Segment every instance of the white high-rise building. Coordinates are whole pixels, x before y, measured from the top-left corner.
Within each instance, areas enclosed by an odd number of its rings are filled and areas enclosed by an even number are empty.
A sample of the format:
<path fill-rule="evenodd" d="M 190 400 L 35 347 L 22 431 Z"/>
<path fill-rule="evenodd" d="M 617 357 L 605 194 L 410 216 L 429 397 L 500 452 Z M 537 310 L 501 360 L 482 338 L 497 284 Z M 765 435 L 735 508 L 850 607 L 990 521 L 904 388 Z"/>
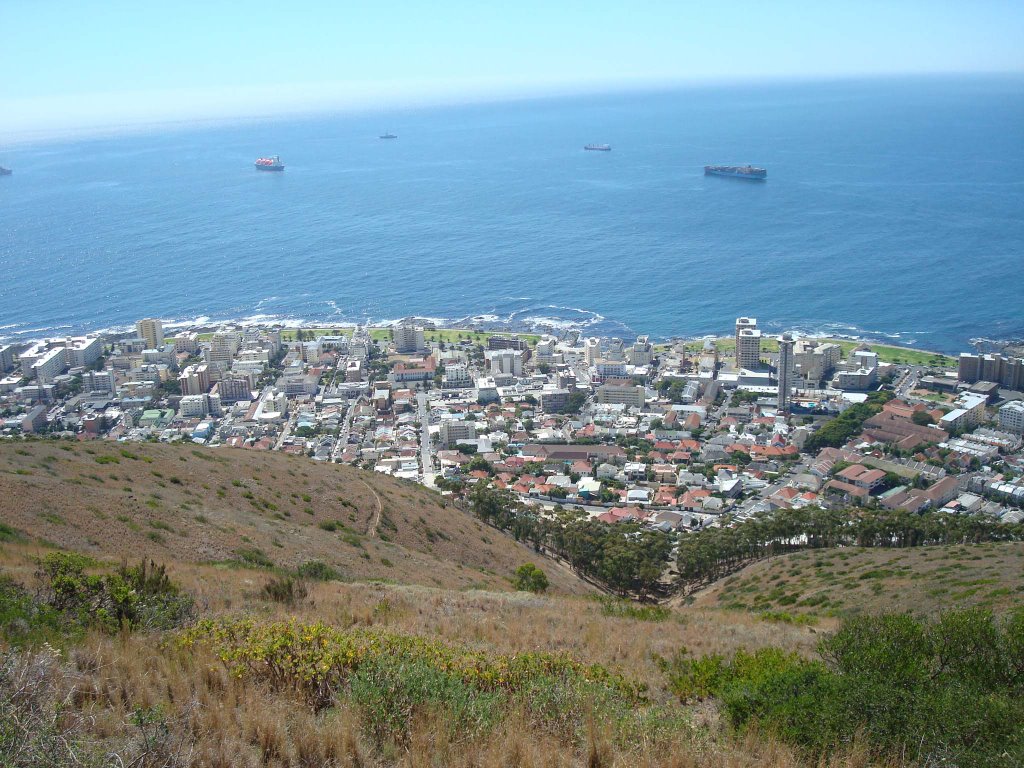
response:
<path fill-rule="evenodd" d="M 400 354 L 413 353 L 424 351 L 426 347 L 423 327 L 402 324 L 397 326 L 392 329 L 392 336 L 395 347 L 395 351 Z"/>
<path fill-rule="evenodd" d="M 159 319 L 147 318 L 137 321 L 136 326 L 138 336 L 146 340 L 146 348 L 153 349 L 162 346 L 164 342 L 164 333 L 162 323 Z"/>
<path fill-rule="evenodd" d="M 627 351 L 627 358 L 630 363 L 635 366 L 639 366 L 650 365 L 653 360 L 653 349 L 648 336 L 638 336 L 636 341 Z"/>
<path fill-rule="evenodd" d="M 209 403 L 209 399 L 206 394 L 184 395 L 179 402 L 179 415 L 185 418 L 202 418 L 210 414 Z"/>
<path fill-rule="evenodd" d="M 614 337 L 609 340 L 604 358 L 617 361 L 621 361 L 625 360 L 625 348 L 623 340 L 617 337 Z"/>
<path fill-rule="evenodd" d="M 545 334 L 538 341 L 535 350 L 536 358 L 539 363 L 543 362 L 550 363 L 553 359 L 557 339 L 552 336 Z"/>
<path fill-rule="evenodd" d="M 761 331 L 757 329 L 757 323 L 756 318 L 741 317 L 736 319 L 735 334 L 735 342 L 736 364 L 737 368 L 758 368 L 760 361 Z"/>
<path fill-rule="evenodd" d="M 832 373 L 841 360 L 841 350 L 838 345 L 811 339 L 801 339 L 796 342 L 794 350 L 794 357 L 795 367 L 800 376 L 810 384 L 815 386 Z"/>
<path fill-rule="evenodd" d="M 473 379 L 470 373 L 469 366 L 465 363 L 452 363 L 445 366 L 444 372 L 442 378 L 442 388 L 448 389 L 461 388 L 471 388 L 474 383 Z"/>
<path fill-rule="evenodd" d="M 238 351 L 241 339 L 240 334 L 235 331 L 219 331 L 212 336 L 209 348 L 203 350 L 203 358 L 208 363 L 218 364 L 222 370 L 227 370 Z"/>
<path fill-rule="evenodd" d="M 608 383 L 598 387 L 596 391 L 596 401 L 602 404 L 617 403 L 636 408 L 642 409 L 645 403 L 645 387 L 623 383 Z"/>
<path fill-rule="evenodd" d="M 778 380 L 778 386 L 777 407 L 780 412 L 788 412 L 791 404 L 791 391 L 795 368 L 794 363 L 794 351 L 795 341 L 791 333 L 784 333 L 779 340 L 779 355 L 777 376 Z"/>
<path fill-rule="evenodd" d="M 31 366 L 31 376 L 40 385 L 49 384 L 53 382 L 54 377 L 62 373 L 67 369 L 66 350 L 62 347 L 54 347 L 41 354 Z M 20 359 L 25 360 L 24 356 Z"/>
<path fill-rule="evenodd" d="M 70 337 L 65 340 L 66 361 L 70 367 L 85 367 L 91 365 L 101 356 L 104 346 L 101 337 Z"/>
<path fill-rule="evenodd" d="M 447 448 L 451 448 L 460 440 L 475 440 L 477 437 L 477 430 L 474 422 L 470 422 L 459 420 L 444 420 L 440 426 L 440 438 L 442 447 Z"/>
<path fill-rule="evenodd" d="M 1024 404 L 1020 401 L 1012 401 L 1001 406 L 998 412 L 998 421 L 1001 429 L 1019 434 L 1024 433 Z"/>
<path fill-rule="evenodd" d="M 489 369 L 492 376 L 504 375 L 519 376 L 523 375 L 523 354 L 520 350 L 507 349 L 503 350 L 490 350 L 485 353 L 485 357 L 488 363 Z"/>
<path fill-rule="evenodd" d="M 116 390 L 116 383 L 113 371 L 107 370 L 102 371 L 87 371 L 82 374 L 82 388 L 85 393 L 100 392 L 106 394 L 113 395 Z"/>

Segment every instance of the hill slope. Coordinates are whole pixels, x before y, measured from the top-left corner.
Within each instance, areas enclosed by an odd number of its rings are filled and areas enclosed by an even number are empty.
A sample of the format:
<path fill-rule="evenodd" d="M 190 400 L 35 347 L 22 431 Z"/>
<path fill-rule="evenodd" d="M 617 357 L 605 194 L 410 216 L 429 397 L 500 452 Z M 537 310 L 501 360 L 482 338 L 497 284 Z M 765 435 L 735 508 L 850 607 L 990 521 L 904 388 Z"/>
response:
<path fill-rule="evenodd" d="M 704 608 L 726 608 L 833 616 L 894 611 L 930 616 L 953 607 L 981 606 L 1000 612 L 1020 604 L 1024 596 L 1024 542 L 974 544 L 969 546 L 931 546 L 906 549 L 852 548 L 805 551 L 759 562 L 719 581 L 695 596 L 695 605 Z"/>
<path fill-rule="evenodd" d="M 414 484 L 345 466 L 316 463 L 302 457 L 227 449 L 213 450 L 192 445 L 37 442 L 0 442 L 0 521 L 30 537 L 68 549 L 100 556 L 136 558 L 142 554 L 165 560 L 204 563 L 239 561 L 293 568 L 311 559 L 324 561 L 352 580 L 376 579 L 449 588 L 509 589 L 508 579 L 519 564 L 544 558 L 449 504 L 437 494 Z M 543 561 L 554 592 L 584 593 L 592 589 L 553 561 Z"/>

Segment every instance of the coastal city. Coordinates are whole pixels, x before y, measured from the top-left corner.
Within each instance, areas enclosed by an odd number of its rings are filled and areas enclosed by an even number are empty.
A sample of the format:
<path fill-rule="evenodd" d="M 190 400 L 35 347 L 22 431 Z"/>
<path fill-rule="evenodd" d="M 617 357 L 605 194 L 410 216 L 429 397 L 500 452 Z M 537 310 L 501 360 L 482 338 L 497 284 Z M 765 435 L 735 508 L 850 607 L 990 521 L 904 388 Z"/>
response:
<path fill-rule="evenodd" d="M 755 317 L 739 317 L 730 336 L 654 344 L 646 335 L 631 339 L 586 337 L 573 330 L 554 335 L 437 328 L 412 320 L 385 328 L 246 326 L 165 330 L 160 319 L 139 319 L 132 332 L 64 338 L 0 347 L 0 428 L 7 439 L 32 435 L 79 440 L 191 442 L 229 450 L 279 451 L 321 462 L 350 464 L 457 495 L 483 482 L 545 513 L 568 506 L 608 524 L 627 521 L 667 532 L 695 530 L 780 509 L 869 507 L 983 516 L 1009 523 L 1024 522 L 1024 357 L 1013 353 L 962 353 L 959 358 L 867 343 L 763 334 Z"/>

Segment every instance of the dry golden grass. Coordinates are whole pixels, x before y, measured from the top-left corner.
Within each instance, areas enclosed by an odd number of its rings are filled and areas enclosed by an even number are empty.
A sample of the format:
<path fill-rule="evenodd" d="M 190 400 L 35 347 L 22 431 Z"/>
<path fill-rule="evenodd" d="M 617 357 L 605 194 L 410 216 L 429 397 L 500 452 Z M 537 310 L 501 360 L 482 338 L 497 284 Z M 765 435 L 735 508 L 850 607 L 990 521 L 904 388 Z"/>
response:
<path fill-rule="evenodd" d="M 214 450 L 188 445 L 0 441 L 0 522 L 59 547 L 102 557 L 152 557 L 158 560 L 198 563 L 237 560 L 240 549 L 259 549 L 276 565 L 291 569 L 310 559 L 322 560 L 353 580 L 376 579 L 451 588 L 511 589 L 509 578 L 519 564 L 544 558 L 447 503 L 441 496 L 418 485 L 345 466 L 316 463 L 302 457 L 228 449 Z M 586 593 L 593 589 L 564 568 L 546 559 L 543 564 L 555 592 Z M 378 514 L 378 496 L 381 501 L 376 535 L 370 529 Z"/>
<path fill-rule="evenodd" d="M 668 658 L 684 647 L 694 654 L 717 653 L 730 654 L 736 650 L 781 646 L 811 655 L 823 626 L 807 627 L 768 621 L 744 611 L 726 611 L 695 607 L 673 607 L 667 620 L 657 622 L 605 615 L 601 603 L 589 597 L 478 590 L 456 591 L 424 586 L 360 582 L 309 582 L 309 597 L 289 607 L 263 598 L 261 589 L 273 575 L 261 571 L 166 561 L 171 578 L 194 597 L 201 617 L 252 616 L 270 620 L 288 618 L 323 622 L 340 627 L 377 627 L 438 639 L 496 653 L 531 651 L 563 652 L 590 663 L 601 663 L 648 685 L 655 699 L 669 698 L 655 660 L 659 656 Z M 0 572 L 34 589 L 37 558 L 49 551 L 36 545 L 0 543 Z"/>
<path fill-rule="evenodd" d="M 364 713 L 346 704 L 317 716 L 297 699 L 230 676 L 222 663 L 206 650 L 181 651 L 160 635 L 93 635 L 64 654 L 58 676 L 60 691 L 69 692 L 76 716 L 90 744 L 149 765 L 216 766 L 648 766 L 775 766 L 789 768 L 802 764 L 793 751 L 768 740 L 736 741 L 726 733 L 711 707 L 694 708 L 686 717 L 692 724 L 647 742 L 615 745 L 604 723 L 592 722 L 582 737 L 574 740 L 534 725 L 527 713 L 513 713 L 496 730 L 463 739 L 450 737 L 430 712 L 420 713 L 403 743 L 370 743 Z M 454 591 L 416 585 L 328 582 L 311 584 L 308 598 L 289 608 L 260 597 L 261 587 L 271 575 L 260 571 L 169 562 L 171 578 L 197 597 L 201 615 L 320 620 L 341 627 L 374 627 L 432 638 L 495 653 L 535 650 L 564 652 L 589 663 L 599 663 L 648 686 L 651 701 L 677 707 L 654 658 L 671 655 L 684 646 L 699 654 L 780 644 L 810 653 L 817 637 L 811 629 L 765 622 L 747 614 L 689 608 L 674 609 L 666 621 L 650 622 L 605 615 L 599 602 L 585 597 L 482 591 Z M 0 545 L 0 571 L 34 588 L 35 558 L 47 551 L 37 545 L 9 543 Z M 165 731 L 138 721 L 139 713 L 156 712 Z M 864 765 L 843 759 L 836 766 Z"/>
<path fill-rule="evenodd" d="M 651 728 L 630 743 L 616 742 L 610 724 L 591 717 L 575 734 L 551 731 L 525 711 L 511 711 L 497 727 L 474 734 L 453 734 L 434 710 L 416 711 L 408 732 L 398 741 L 371 741 L 368 713 L 348 702 L 315 714 L 296 696 L 229 675 L 225 665 L 202 645 L 183 651 L 165 634 L 93 634 L 60 654 L 45 649 L 20 657 L 43 701 L 68 701 L 59 723 L 98 755 L 115 753 L 124 765 L 193 767 L 266 766 L 295 768 L 310 766 L 508 768 L 516 766 L 700 768 L 866 768 L 871 765 L 908 766 L 909 762 L 875 763 L 859 745 L 819 762 L 756 732 L 730 733 L 709 704 L 683 709 L 670 692 L 657 660 L 685 648 L 695 655 L 779 646 L 812 655 L 820 634 L 836 623 L 827 617 L 813 627 L 768 621 L 746 610 L 722 610 L 720 591 L 702 594 L 694 605 L 673 607 L 664 621 L 608 615 L 574 578 L 544 561 L 556 593 L 543 596 L 511 592 L 505 574 L 533 554 L 422 489 L 342 467 L 316 465 L 302 459 L 228 451 L 200 459 L 190 447 L 128 446 L 135 459 L 119 455 L 120 445 L 0 444 L 0 521 L 26 534 L 21 540 L 0 543 L 0 573 L 33 588 L 38 557 L 50 550 L 42 540 L 105 559 L 110 564 L 147 555 L 167 564 L 170 577 L 195 597 L 200 616 L 322 621 L 340 627 L 376 627 L 498 654 L 528 651 L 564 652 L 647 685 L 650 702 L 678 715 L 672 728 Z M 309 595 L 290 606 L 267 600 L 261 593 L 272 572 L 222 564 L 240 546 L 258 547 L 286 568 L 316 557 L 343 571 L 349 581 L 309 582 Z M 393 526 L 391 543 L 360 536 L 359 547 L 318 526 L 323 521 L 344 519 L 350 531 L 366 531 L 375 510 L 364 479 L 381 495 Z M 969 564 L 976 551 L 990 567 L 1009 566 L 1020 577 L 1019 548 L 974 548 L 948 562 Z M 927 551 L 877 552 L 877 556 L 923 557 L 920 567 L 941 567 Z M 786 558 L 748 570 L 778 568 L 787 574 L 796 561 Z M 278 506 L 256 508 L 244 491 Z M 103 455 L 119 457 L 119 463 L 96 463 Z M 371 582 L 384 576 L 404 583 Z M 164 521 L 172 531 L 149 525 Z M 163 543 L 147 537 L 160 532 Z"/>
<path fill-rule="evenodd" d="M 758 611 L 781 611 L 794 615 L 836 616 L 893 611 L 929 616 L 954 607 L 979 606 L 1000 612 L 1021 604 L 1024 599 L 1024 542 L 974 544 L 966 546 L 933 546 L 903 549 L 856 548 L 806 551 L 756 563 L 697 594 L 694 605 L 707 608 L 726 607 Z"/>
<path fill-rule="evenodd" d="M 58 661 L 44 650 L 40 660 L 28 660 L 48 677 L 49 693 L 70 703 L 63 717 L 76 723 L 82 744 L 96 753 L 117 755 L 121 763 L 148 766 L 318 768 L 325 766 L 434 768 L 438 766 L 489 768 L 560 766 L 670 768 L 731 768 L 821 766 L 852 768 L 903 763 L 873 763 L 858 746 L 823 762 L 808 762 L 790 748 L 752 732 L 735 737 L 710 724 L 682 727 L 648 742 L 614 745 L 603 723 L 590 720 L 578 741 L 536 727 L 526 712 L 513 713 L 498 727 L 481 735 L 453 737 L 432 712 L 418 713 L 405 740 L 372 745 L 365 737 L 365 714 L 343 705 L 316 715 L 291 697 L 231 677 L 218 660 L 206 652 L 187 652 L 163 645 L 157 636 L 93 636 Z"/>

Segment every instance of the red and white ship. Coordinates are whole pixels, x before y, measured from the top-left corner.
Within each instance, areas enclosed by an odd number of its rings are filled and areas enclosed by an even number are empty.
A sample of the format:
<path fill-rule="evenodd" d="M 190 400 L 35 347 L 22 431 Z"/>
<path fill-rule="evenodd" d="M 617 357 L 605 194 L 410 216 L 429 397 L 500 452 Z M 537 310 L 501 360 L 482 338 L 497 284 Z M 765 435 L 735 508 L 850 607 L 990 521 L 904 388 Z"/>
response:
<path fill-rule="evenodd" d="M 283 163 L 280 160 L 279 156 L 276 155 L 271 157 L 258 158 L 255 162 L 255 166 L 257 170 L 270 171 L 283 171 L 285 167 Z"/>

